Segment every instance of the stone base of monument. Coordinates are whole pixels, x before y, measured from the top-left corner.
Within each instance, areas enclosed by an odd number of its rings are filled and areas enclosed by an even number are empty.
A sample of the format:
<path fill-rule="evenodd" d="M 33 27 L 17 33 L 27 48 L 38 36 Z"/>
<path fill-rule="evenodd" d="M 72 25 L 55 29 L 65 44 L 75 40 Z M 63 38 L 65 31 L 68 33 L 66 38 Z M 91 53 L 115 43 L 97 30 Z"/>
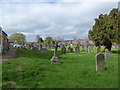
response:
<path fill-rule="evenodd" d="M 60 63 L 58 57 L 53 56 L 51 59 L 51 63 Z"/>

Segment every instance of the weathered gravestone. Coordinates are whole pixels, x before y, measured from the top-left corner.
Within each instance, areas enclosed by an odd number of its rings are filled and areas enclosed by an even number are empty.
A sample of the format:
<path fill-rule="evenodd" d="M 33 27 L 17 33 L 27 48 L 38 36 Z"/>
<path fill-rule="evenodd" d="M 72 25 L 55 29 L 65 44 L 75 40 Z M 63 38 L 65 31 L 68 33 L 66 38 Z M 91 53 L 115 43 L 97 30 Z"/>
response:
<path fill-rule="evenodd" d="M 41 54 L 47 54 L 47 49 L 45 48 L 41 48 L 40 51 Z"/>
<path fill-rule="evenodd" d="M 22 46 L 22 49 L 26 49 L 26 46 Z"/>
<path fill-rule="evenodd" d="M 92 49 L 95 47 L 92 45 L 91 48 Z"/>
<path fill-rule="evenodd" d="M 30 49 L 31 49 L 31 45 L 28 45 L 27 48 Z"/>
<path fill-rule="evenodd" d="M 30 45 L 30 49 L 32 50 L 34 48 L 33 45 Z"/>
<path fill-rule="evenodd" d="M 107 49 L 105 49 L 105 58 L 108 59 L 109 59 L 111 55 L 110 56 L 110 51 Z"/>
<path fill-rule="evenodd" d="M 82 46 L 82 51 L 84 51 L 84 46 Z"/>
<path fill-rule="evenodd" d="M 104 65 L 105 59 L 104 54 L 97 54 L 96 57 L 96 71 L 103 71 L 105 69 Z"/>
<path fill-rule="evenodd" d="M 73 48 L 69 47 L 68 46 L 68 51 L 71 52 L 73 52 Z"/>
<path fill-rule="evenodd" d="M 75 47 L 75 52 L 78 53 L 80 53 L 80 49 L 78 45 Z"/>
<path fill-rule="evenodd" d="M 64 54 L 66 53 L 66 48 L 64 47 L 62 47 L 61 53 Z"/>
<path fill-rule="evenodd" d="M 90 53 L 91 51 L 91 49 L 90 45 L 87 49 L 87 53 Z"/>
<path fill-rule="evenodd" d="M 88 44 L 86 47 L 86 52 L 88 52 Z"/>
<path fill-rule="evenodd" d="M 97 53 L 99 53 L 101 48 L 99 47 L 97 47 L 96 52 Z"/>
<path fill-rule="evenodd" d="M 36 47 L 32 47 L 33 52 L 34 51 L 38 51 L 38 48 Z"/>
<path fill-rule="evenodd" d="M 44 47 L 41 45 L 42 44 L 38 45 L 38 50 L 40 50 Z"/>
<path fill-rule="evenodd" d="M 68 50 L 69 52 L 71 47 L 69 45 Z"/>
<path fill-rule="evenodd" d="M 56 43 L 55 50 L 54 51 L 54 55 L 51 59 L 51 63 L 59 63 L 59 58 L 58 60 L 57 53 L 58 43 Z"/>

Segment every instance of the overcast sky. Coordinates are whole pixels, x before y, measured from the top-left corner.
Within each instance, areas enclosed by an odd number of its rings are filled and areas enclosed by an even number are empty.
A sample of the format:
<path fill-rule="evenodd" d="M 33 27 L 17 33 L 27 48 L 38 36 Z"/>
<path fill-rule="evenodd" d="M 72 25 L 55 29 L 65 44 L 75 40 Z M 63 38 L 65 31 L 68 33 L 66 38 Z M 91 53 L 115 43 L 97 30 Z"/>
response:
<path fill-rule="evenodd" d="M 82 38 L 87 38 L 88 34 L 88 32 L 91 28 L 94 23 L 94 19 L 98 17 L 100 13 L 101 14 L 106 14 L 113 8 L 117 8 L 118 6 L 118 2 L 119 0 L 77 0 L 2 0 L 1 6 L 0 9 L 0 18 L 2 18 L 0 22 L 3 29 L 8 35 L 12 35 L 10 34 L 18 32 L 25 34 L 26 36 L 27 41 L 35 41 L 36 35 L 39 35 L 43 37 L 44 38 L 47 36 L 57 37 L 61 37 L 65 39 Z"/>

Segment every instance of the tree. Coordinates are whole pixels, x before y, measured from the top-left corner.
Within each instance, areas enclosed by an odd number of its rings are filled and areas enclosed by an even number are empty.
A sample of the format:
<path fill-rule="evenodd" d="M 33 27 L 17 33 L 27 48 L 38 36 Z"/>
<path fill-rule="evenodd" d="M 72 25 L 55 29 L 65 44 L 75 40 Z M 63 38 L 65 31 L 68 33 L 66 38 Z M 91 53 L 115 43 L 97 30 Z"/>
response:
<path fill-rule="evenodd" d="M 17 40 L 18 44 L 24 45 L 26 38 L 26 36 L 24 34 L 20 33 L 14 33 L 10 36 L 8 37 L 11 39 L 13 39 Z"/>
<path fill-rule="evenodd" d="M 56 42 L 51 38 L 53 37 L 46 37 L 44 41 L 44 44 L 47 45 L 52 45 Z"/>
<path fill-rule="evenodd" d="M 110 50 L 111 50 L 112 44 L 113 43 L 119 43 L 118 39 L 117 41 L 119 34 L 120 36 L 120 33 L 118 33 L 118 9 L 115 8 L 111 10 L 109 14 L 100 14 L 98 18 L 95 19 L 95 23 L 92 28 L 93 29 L 89 30 L 88 35 L 89 39 L 93 41 L 94 41 L 96 46 L 101 46 L 101 45 L 105 46 L 105 50 L 106 48 Z"/>
<path fill-rule="evenodd" d="M 41 38 L 38 34 L 36 37 L 37 39 L 37 43 L 40 44 L 43 42 L 42 36 Z"/>

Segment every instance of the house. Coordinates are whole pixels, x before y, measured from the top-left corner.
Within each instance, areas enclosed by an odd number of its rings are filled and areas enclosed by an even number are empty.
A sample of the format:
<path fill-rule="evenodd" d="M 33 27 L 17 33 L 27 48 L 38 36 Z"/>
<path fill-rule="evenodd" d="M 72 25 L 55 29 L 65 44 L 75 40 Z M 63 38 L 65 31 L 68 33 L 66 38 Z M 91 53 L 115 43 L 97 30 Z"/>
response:
<path fill-rule="evenodd" d="M 69 45 L 74 44 L 72 45 L 76 44 L 79 44 L 84 46 L 89 45 L 93 45 L 94 43 L 95 42 L 88 40 L 90 39 L 78 39 L 74 40 L 70 40 L 58 41 L 58 44 L 61 45 L 65 44 Z"/>
<path fill-rule="evenodd" d="M 8 36 L 2 29 L 2 27 L 0 27 L 0 53 L 2 53 L 9 50 L 9 47 Z"/>
<path fill-rule="evenodd" d="M 9 41 L 8 41 L 11 47 L 13 47 L 16 43 L 17 45 L 17 40 L 13 39 L 9 39 Z"/>
<path fill-rule="evenodd" d="M 88 40 L 90 39 L 75 39 L 77 40 L 73 40 L 73 44 L 79 44 L 84 46 L 89 45 L 93 45 L 94 43 L 95 42 Z"/>

